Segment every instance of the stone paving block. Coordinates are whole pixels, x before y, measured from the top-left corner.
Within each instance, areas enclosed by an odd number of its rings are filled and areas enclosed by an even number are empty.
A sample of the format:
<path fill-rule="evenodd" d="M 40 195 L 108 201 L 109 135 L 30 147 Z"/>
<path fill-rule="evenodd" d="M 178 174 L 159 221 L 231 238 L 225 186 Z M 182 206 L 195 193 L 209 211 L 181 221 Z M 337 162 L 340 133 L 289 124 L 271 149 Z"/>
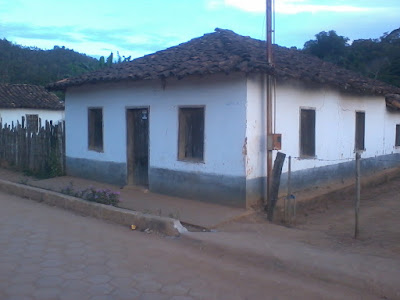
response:
<path fill-rule="evenodd" d="M 33 295 L 36 299 L 45 300 L 53 300 L 58 298 L 61 294 L 62 293 L 60 289 L 58 288 L 40 288 L 33 293 Z"/>
<path fill-rule="evenodd" d="M 97 275 L 89 276 L 87 280 L 93 284 L 104 284 L 110 281 L 111 279 L 112 278 L 108 275 L 103 274 L 99 274 Z"/>
<path fill-rule="evenodd" d="M 140 295 L 141 293 L 137 290 L 133 288 L 117 288 L 111 293 L 111 297 L 114 299 L 127 300 L 137 299 Z"/>
<path fill-rule="evenodd" d="M 189 296 L 174 296 L 169 299 L 171 300 L 193 300 L 196 299 Z"/>
<path fill-rule="evenodd" d="M 63 283 L 63 279 L 61 277 L 55 276 L 44 276 L 35 281 L 35 286 L 36 284 L 39 288 L 50 287 L 56 287 L 62 284 Z"/>
<path fill-rule="evenodd" d="M 64 274 L 66 272 L 60 267 L 42 267 L 39 273 L 42 276 L 55 276 Z"/>
<path fill-rule="evenodd" d="M 165 294 L 175 296 L 173 295 L 178 295 L 182 296 L 187 294 L 189 290 L 189 288 L 181 286 L 182 285 L 177 284 L 175 285 L 167 285 L 162 287 L 161 292 Z"/>
<path fill-rule="evenodd" d="M 74 271 L 70 272 L 66 272 L 61 275 L 62 278 L 67 279 L 82 279 L 88 276 L 87 273 L 86 273 L 82 271 Z"/>
<path fill-rule="evenodd" d="M 32 295 L 35 290 L 37 289 L 34 285 L 29 283 L 21 284 L 13 283 L 15 284 L 12 284 L 3 291 L 10 297 L 13 296 L 28 296 Z"/>
<path fill-rule="evenodd" d="M 95 284 L 91 286 L 88 290 L 88 294 L 89 293 L 93 295 L 99 295 L 97 296 L 107 295 L 113 292 L 115 288 L 111 285 L 107 283 L 98 283 L 100 284 Z"/>
<path fill-rule="evenodd" d="M 141 300 L 167 300 L 171 297 L 157 293 L 144 293 L 136 299 Z"/>
<path fill-rule="evenodd" d="M 162 284 L 156 281 L 152 280 L 148 281 L 142 281 L 137 283 L 135 287 L 140 290 L 144 291 L 145 292 L 155 292 L 161 289 L 162 288 Z"/>

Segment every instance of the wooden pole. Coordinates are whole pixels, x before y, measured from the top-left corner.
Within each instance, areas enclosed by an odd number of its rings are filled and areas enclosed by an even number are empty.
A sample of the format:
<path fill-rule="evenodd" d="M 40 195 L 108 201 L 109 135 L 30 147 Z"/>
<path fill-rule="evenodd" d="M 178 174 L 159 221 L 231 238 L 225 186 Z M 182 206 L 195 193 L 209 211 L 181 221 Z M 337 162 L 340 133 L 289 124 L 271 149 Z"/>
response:
<path fill-rule="evenodd" d="M 292 207 L 291 202 L 291 156 L 289 156 L 288 159 L 288 170 L 287 189 L 287 195 L 285 203 L 286 203 L 285 208 L 285 221 L 290 224 L 291 222 L 291 213 Z"/>
<path fill-rule="evenodd" d="M 282 169 L 286 155 L 287 154 L 281 153 L 283 152 L 278 152 L 276 157 L 272 174 L 272 178 L 271 187 L 269 194 L 270 198 L 270 206 L 268 206 L 267 216 L 269 221 L 273 221 L 274 211 L 275 206 L 277 202 L 278 198 L 279 189 L 282 170 Z"/>
<path fill-rule="evenodd" d="M 356 152 L 356 191 L 355 210 L 355 225 L 354 238 L 357 239 L 359 234 L 359 216 L 360 196 L 360 162 L 361 156 L 359 152 Z"/>

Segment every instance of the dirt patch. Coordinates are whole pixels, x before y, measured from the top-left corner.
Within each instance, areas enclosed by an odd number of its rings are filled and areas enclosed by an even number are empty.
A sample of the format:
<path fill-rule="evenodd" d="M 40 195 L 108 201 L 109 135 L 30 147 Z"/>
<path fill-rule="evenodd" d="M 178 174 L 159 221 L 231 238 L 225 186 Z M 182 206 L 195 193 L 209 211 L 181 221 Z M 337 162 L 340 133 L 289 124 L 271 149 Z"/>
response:
<path fill-rule="evenodd" d="M 312 240 L 314 244 L 353 251 L 366 253 L 371 255 L 400 257 L 400 228 L 399 224 L 400 212 L 400 179 L 398 178 L 384 184 L 373 187 L 364 188 L 361 193 L 360 214 L 360 234 L 357 240 L 353 239 L 354 233 L 354 197 L 350 197 L 335 199 L 305 211 L 297 216 L 298 225 L 296 227 L 301 230 L 323 234 L 324 238 Z"/>
<path fill-rule="evenodd" d="M 278 226 L 267 221 L 266 214 L 258 212 L 222 226 L 218 229 L 228 231 L 240 231 L 257 232 L 271 236 L 278 236 L 283 239 L 288 239 L 317 247 L 317 248 L 342 252 L 400 259 L 400 228 L 399 224 L 400 212 L 400 178 L 393 178 L 391 180 L 379 185 L 364 186 L 361 192 L 360 215 L 360 231 L 358 240 L 354 240 L 354 197 L 352 193 L 335 194 L 336 196 L 325 197 L 324 201 L 320 200 L 304 206 L 298 211 L 295 225 L 290 227 L 285 226 L 281 221 L 279 214 L 276 218 Z"/>

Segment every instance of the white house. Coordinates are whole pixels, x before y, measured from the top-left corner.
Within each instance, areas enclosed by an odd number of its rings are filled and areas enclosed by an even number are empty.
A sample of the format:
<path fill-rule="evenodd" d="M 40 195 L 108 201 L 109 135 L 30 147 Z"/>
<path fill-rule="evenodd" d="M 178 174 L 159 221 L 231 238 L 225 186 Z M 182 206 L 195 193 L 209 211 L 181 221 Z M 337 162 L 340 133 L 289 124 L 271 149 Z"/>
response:
<path fill-rule="evenodd" d="M 0 84 L 0 120 L 3 126 L 5 125 L 16 126 L 18 123 L 25 127 L 36 129 L 40 126 L 40 124 L 44 125 L 47 120 L 55 124 L 64 120 L 64 105 L 56 95 L 47 91 L 45 88 L 39 86 L 26 84 Z"/>
<path fill-rule="evenodd" d="M 400 94 L 400 89 L 361 76 L 292 49 L 275 46 L 275 67 L 267 66 L 265 59 L 265 42 L 238 35 L 231 31 L 216 29 L 216 31 L 171 48 L 102 70 L 57 82 L 47 88 L 66 91 L 66 157 L 68 174 L 123 185 L 147 185 L 151 191 L 238 206 L 250 206 L 260 202 L 264 191 L 266 168 L 265 124 L 266 74 L 272 74 L 276 78 L 275 131 L 282 134 L 282 152 L 293 157 L 292 178 L 294 190 L 345 179 L 354 174 L 354 150 L 363 150 L 363 172 L 370 172 L 400 166 L 400 114 L 393 105 L 390 110 L 386 107 L 385 94 Z"/>

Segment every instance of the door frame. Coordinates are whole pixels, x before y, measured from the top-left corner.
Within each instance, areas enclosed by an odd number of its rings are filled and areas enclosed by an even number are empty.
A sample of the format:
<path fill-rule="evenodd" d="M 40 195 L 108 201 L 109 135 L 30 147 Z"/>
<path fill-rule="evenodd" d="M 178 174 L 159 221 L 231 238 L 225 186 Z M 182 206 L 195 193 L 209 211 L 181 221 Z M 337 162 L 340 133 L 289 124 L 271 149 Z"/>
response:
<path fill-rule="evenodd" d="M 150 106 L 126 106 L 125 109 L 125 129 L 126 139 L 125 137 L 126 145 L 126 181 L 127 185 L 131 185 L 133 186 L 137 185 L 134 183 L 134 179 L 133 177 L 133 182 L 130 182 L 129 179 L 130 175 L 129 170 L 129 166 L 130 154 L 133 153 L 133 149 L 131 150 L 130 151 L 129 142 L 129 137 L 128 133 L 129 133 L 128 125 L 129 111 L 132 110 L 138 110 L 147 109 L 148 127 L 147 139 L 148 141 L 147 153 L 148 159 L 148 166 L 147 170 L 148 186 L 149 184 L 149 180 L 150 158 Z"/>

